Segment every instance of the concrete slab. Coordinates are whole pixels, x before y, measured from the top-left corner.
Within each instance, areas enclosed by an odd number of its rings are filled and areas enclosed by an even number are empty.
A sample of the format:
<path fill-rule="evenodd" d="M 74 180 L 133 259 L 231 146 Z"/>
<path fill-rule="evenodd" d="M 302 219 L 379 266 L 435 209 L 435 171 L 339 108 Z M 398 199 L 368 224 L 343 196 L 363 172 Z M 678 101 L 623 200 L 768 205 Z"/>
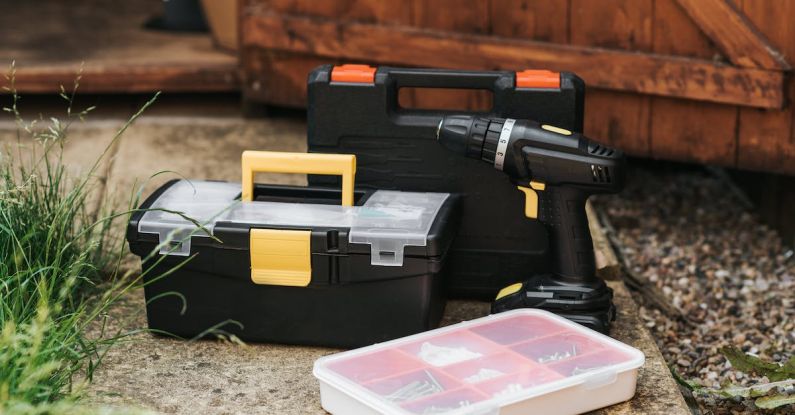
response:
<path fill-rule="evenodd" d="M 122 123 L 121 121 L 99 123 L 90 123 L 86 124 L 77 122 L 70 126 L 67 138 L 63 144 L 62 156 L 67 176 L 72 182 L 91 173 L 92 178 L 87 182 L 88 190 L 87 208 L 91 211 L 102 205 L 100 201 L 106 196 L 106 183 L 113 156 L 121 140 L 114 140 L 114 136 Z M 11 157 L 15 159 L 14 164 L 18 167 L 20 162 L 28 168 L 35 163 L 41 163 L 44 147 L 27 134 L 23 133 L 17 138 L 17 125 L 6 117 L 0 120 L 0 157 Z M 60 150 L 56 147 L 50 153 L 50 160 L 55 160 L 59 155 Z M 46 129 L 48 122 L 43 120 L 36 128 Z M 40 164 L 38 174 L 44 175 L 43 165 Z"/>
<path fill-rule="evenodd" d="M 140 333 L 111 349 L 105 357 L 89 389 L 89 402 L 105 405 L 131 405 L 165 413 L 181 414 L 206 413 L 231 414 L 323 414 L 319 399 L 319 387 L 312 373 L 313 361 L 338 350 L 321 348 L 260 344 L 243 345 L 218 341 L 200 341 L 190 342 L 164 338 Z M 671 376 L 659 351 L 638 317 L 638 310 L 623 283 L 614 281 L 609 283 L 615 291 L 619 316 L 613 333 L 614 337 L 643 351 L 647 357 L 646 365 L 640 370 L 636 396 L 630 401 L 597 411 L 596 414 L 613 415 L 646 414 L 685 415 L 690 413 Z M 113 325 L 133 329 L 145 326 L 143 293 L 139 289 L 112 310 Z M 489 304 L 485 302 L 455 300 L 448 302 L 443 323 L 446 325 L 488 315 Z"/>
<path fill-rule="evenodd" d="M 139 331 L 107 352 L 88 390 L 89 403 L 145 407 L 159 412 L 180 414 L 201 412 L 225 414 L 240 413 L 321 413 L 318 386 L 312 374 L 312 364 L 318 358 L 336 351 L 331 349 L 258 344 L 246 345 L 216 341 L 188 342 L 153 336 Z M 178 117 L 146 116 L 127 132 L 114 151 L 113 163 L 108 166 L 108 189 L 115 194 L 118 201 L 124 201 L 135 182 L 140 183 L 160 171 L 169 170 L 190 178 L 203 179 L 240 180 L 240 153 L 247 149 L 305 151 L 305 123 L 294 117 L 259 120 L 244 120 L 233 117 Z M 612 281 L 620 316 L 613 333 L 615 337 L 644 351 L 648 359 L 640 374 L 637 393 L 633 400 L 598 412 L 604 414 L 689 414 L 688 410 L 654 342 L 638 317 L 638 310 L 622 282 Z M 104 119 L 75 128 L 68 150 L 68 162 L 77 169 L 89 165 L 105 147 L 120 124 L 119 119 Z M 134 291 L 111 310 L 109 330 L 131 331 L 145 328 L 143 291 Z M 449 301 L 443 324 L 449 324 L 486 315 L 489 309 L 487 302 Z M 303 177 L 268 175 L 262 181 L 299 184 L 305 181 Z M 147 185 L 147 193 L 177 174 L 157 176 Z M 0 126 L 0 141 L 13 138 L 7 124 Z"/>
<path fill-rule="evenodd" d="M 236 181 L 241 181 L 240 158 L 243 151 L 248 150 L 306 151 L 306 127 L 302 120 L 291 117 L 263 120 L 246 120 L 235 118 L 165 117 L 143 117 L 124 137 L 115 156 L 109 179 L 109 189 L 125 191 L 146 183 L 146 195 L 165 182 L 175 178 L 206 179 Z M 290 184 L 305 184 L 305 175 L 289 175 L 263 174 L 257 178 L 262 182 L 276 182 Z M 159 172 L 167 172 L 153 178 Z"/>
<path fill-rule="evenodd" d="M 88 124 L 77 123 L 71 126 L 69 135 L 64 144 L 63 159 L 69 174 L 75 177 L 89 171 L 103 153 L 107 150 L 109 157 L 105 158 L 95 173 L 99 177 L 103 177 L 106 173 L 106 163 L 115 151 L 111 146 L 114 133 L 118 128 L 119 122 L 110 123 Z M 39 157 L 43 149 L 42 145 L 35 142 L 31 137 L 24 133 L 17 139 L 17 125 L 6 118 L 0 121 L 0 154 L 20 159 L 28 165 L 34 152 Z M 41 122 L 39 128 L 46 128 L 47 122 Z"/>
<path fill-rule="evenodd" d="M 132 105 L 129 101 L 115 100 L 107 103 L 98 114 L 92 113 L 86 122 L 75 121 L 71 126 L 64 148 L 63 158 L 70 174 L 76 177 L 88 171 L 102 154 L 107 153 L 93 175 L 98 179 L 97 197 L 109 195 L 116 209 L 124 209 L 134 188 L 146 183 L 144 196 L 170 179 L 184 177 L 193 179 L 240 180 L 240 155 L 245 150 L 306 151 L 306 128 L 303 115 L 299 113 L 272 118 L 255 120 L 243 119 L 228 95 L 219 95 L 217 102 L 196 101 L 192 103 L 186 95 L 163 96 L 113 144 L 113 138 L 121 126 L 141 105 Z M 0 156 L 7 156 L 10 150 L 16 156 L 20 147 L 24 159 L 28 159 L 36 143 L 23 134 L 18 145 L 16 124 L 9 114 L 0 112 Z M 49 117 L 63 115 L 65 104 L 58 98 L 35 97 L 28 107 L 33 109 L 22 113 L 26 120 L 42 117 L 38 127 L 46 128 Z M 259 182 L 275 182 L 301 185 L 307 183 L 304 175 L 261 174 L 257 177 Z"/>

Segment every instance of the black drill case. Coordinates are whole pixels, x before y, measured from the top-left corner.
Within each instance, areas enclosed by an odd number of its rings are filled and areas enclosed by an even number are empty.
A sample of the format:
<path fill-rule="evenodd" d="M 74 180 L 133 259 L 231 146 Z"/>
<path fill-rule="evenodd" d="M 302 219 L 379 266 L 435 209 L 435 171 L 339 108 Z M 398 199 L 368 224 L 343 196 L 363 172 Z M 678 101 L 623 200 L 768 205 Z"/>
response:
<path fill-rule="evenodd" d="M 443 284 L 449 249 L 459 224 L 458 198 L 454 195 L 367 191 L 351 192 L 353 209 L 339 205 L 345 194 L 339 188 L 253 185 L 252 202 L 240 202 L 241 184 L 178 180 L 167 183 L 151 195 L 131 218 L 126 234 L 132 252 L 142 258 L 149 329 L 186 338 L 213 336 L 218 333 L 234 334 L 242 340 L 341 347 L 358 347 L 435 328 L 440 320 L 446 299 Z M 412 216 L 412 201 L 430 201 L 422 244 L 403 234 L 420 219 Z M 407 226 L 383 227 L 383 215 L 392 215 Z M 205 230 L 189 224 L 171 211 L 179 211 L 203 224 Z M 345 219 L 358 214 L 351 224 Z"/>
<path fill-rule="evenodd" d="M 492 298 L 500 288 L 538 273 L 551 271 L 547 256 L 548 240 L 544 226 L 524 216 L 524 196 L 509 179 L 485 163 L 453 154 L 436 143 L 436 129 L 442 117 L 453 111 L 404 109 L 398 106 L 398 89 L 405 87 L 483 89 L 493 92 L 493 107 L 487 116 L 507 118 L 527 118 L 582 133 L 584 102 L 584 82 L 574 74 L 543 71 L 463 71 L 380 67 L 376 69 L 360 65 L 323 65 L 310 73 L 308 81 L 308 150 L 312 152 L 356 154 L 358 159 L 357 186 L 362 188 L 454 192 L 463 196 L 461 225 L 450 255 L 448 287 L 453 295 Z M 310 175 L 310 185 L 327 185 L 334 182 L 334 178 Z"/>

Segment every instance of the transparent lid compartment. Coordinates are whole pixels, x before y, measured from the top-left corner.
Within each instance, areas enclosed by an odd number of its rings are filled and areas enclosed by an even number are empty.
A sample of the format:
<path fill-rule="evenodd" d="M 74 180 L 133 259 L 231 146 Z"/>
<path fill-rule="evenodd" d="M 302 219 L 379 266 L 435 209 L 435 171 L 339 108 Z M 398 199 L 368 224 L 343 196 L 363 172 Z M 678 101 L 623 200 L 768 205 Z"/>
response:
<path fill-rule="evenodd" d="M 382 402 L 384 413 L 446 413 L 472 410 L 477 414 L 483 409 L 493 409 L 525 397 L 529 399 L 543 393 L 549 393 L 598 378 L 615 378 L 616 374 L 642 366 L 643 354 L 637 350 L 546 312 L 535 310 L 516 310 L 388 342 L 319 359 L 314 367 L 317 378 L 335 385 L 348 394 L 372 402 L 373 398 Z M 370 376 L 368 381 L 357 380 L 359 368 L 366 372 L 389 363 L 398 364 L 391 376 L 385 376 L 388 370 L 381 371 L 376 379 Z M 428 387 L 434 382 L 426 373 L 431 373 L 441 387 Z M 337 379 L 343 373 L 344 381 Z M 518 337 L 510 332 L 522 333 Z"/>
<path fill-rule="evenodd" d="M 365 385 L 366 388 L 382 397 L 384 399 L 393 403 L 405 403 L 419 400 L 434 395 L 441 394 L 447 391 L 457 389 L 462 386 L 460 382 L 438 370 L 425 368 L 418 370 L 375 381 Z"/>
<path fill-rule="evenodd" d="M 139 222 L 139 233 L 159 234 L 161 243 L 169 240 L 183 242 L 180 249 L 167 246 L 161 247 L 161 254 L 190 255 L 189 236 L 210 236 L 217 222 L 241 223 L 255 226 L 349 227 L 349 243 L 370 244 L 372 265 L 393 266 L 402 266 L 405 245 L 426 246 L 428 233 L 441 207 L 449 195 L 445 193 L 429 193 L 386 191 L 377 191 L 361 206 L 266 202 L 255 201 L 243 202 L 236 200 L 241 191 L 240 184 L 221 182 L 180 180 L 168 188 L 150 207 Z"/>

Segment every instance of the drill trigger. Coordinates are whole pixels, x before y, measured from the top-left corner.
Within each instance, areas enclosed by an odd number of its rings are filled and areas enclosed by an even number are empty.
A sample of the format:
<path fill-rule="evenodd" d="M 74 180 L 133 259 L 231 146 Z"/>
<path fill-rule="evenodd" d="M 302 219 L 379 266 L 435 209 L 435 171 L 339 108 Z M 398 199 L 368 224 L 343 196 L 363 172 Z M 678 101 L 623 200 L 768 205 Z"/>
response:
<path fill-rule="evenodd" d="M 530 187 L 518 186 L 516 187 L 525 194 L 525 216 L 533 219 L 537 219 L 538 215 L 538 195 L 536 191 L 545 191 L 545 184 L 540 182 L 530 181 Z"/>
<path fill-rule="evenodd" d="M 544 183 L 533 181 L 530 182 L 530 187 L 535 190 L 542 191 L 546 190 L 545 189 L 545 183 Z"/>

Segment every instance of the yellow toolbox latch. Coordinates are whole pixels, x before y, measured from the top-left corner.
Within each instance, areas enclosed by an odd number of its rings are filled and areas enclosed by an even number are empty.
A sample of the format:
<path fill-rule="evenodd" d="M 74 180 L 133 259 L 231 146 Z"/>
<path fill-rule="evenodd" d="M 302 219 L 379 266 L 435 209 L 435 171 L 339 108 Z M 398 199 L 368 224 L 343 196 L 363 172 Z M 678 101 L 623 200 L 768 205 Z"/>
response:
<path fill-rule="evenodd" d="M 255 229 L 250 229 L 250 247 L 251 279 L 256 284 L 304 287 L 309 285 L 311 278 L 311 248 L 310 244 L 311 230 Z"/>

